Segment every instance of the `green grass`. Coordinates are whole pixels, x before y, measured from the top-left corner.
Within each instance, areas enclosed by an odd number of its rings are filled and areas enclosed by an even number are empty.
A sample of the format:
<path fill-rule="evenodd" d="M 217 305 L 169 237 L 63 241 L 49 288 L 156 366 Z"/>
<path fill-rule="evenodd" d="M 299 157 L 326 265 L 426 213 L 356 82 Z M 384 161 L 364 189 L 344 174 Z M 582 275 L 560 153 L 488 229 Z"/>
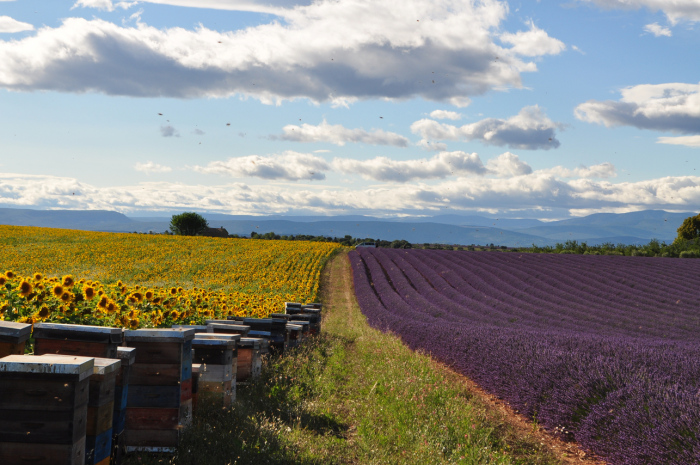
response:
<path fill-rule="evenodd" d="M 462 463 L 467 464 L 558 464 L 534 438 L 516 434 L 501 416 L 473 397 L 458 376 L 434 363 L 430 358 L 410 351 L 395 336 L 379 332 L 368 326 L 348 288 L 351 284 L 347 259 L 341 254 L 329 262 L 323 291 L 324 325 L 322 334 L 286 355 L 268 360 L 261 376 L 255 383 L 239 390 L 237 403 L 231 411 L 200 405 L 193 424 L 184 434 L 176 456 L 133 455 L 128 464 L 170 463 L 183 464 L 416 464 Z"/>

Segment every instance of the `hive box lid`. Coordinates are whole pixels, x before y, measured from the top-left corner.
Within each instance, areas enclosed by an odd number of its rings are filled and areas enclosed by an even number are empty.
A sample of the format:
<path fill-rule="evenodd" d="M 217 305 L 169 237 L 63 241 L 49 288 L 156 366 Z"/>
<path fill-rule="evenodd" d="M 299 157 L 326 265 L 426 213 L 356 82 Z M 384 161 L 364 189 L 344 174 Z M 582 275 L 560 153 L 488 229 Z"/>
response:
<path fill-rule="evenodd" d="M 180 328 L 181 329 L 194 329 L 196 334 L 197 333 L 202 333 L 207 331 L 207 326 L 205 325 L 172 325 L 171 328 L 176 329 Z"/>
<path fill-rule="evenodd" d="M 122 362 L 122 365 L 131 365 L 135 363 L 136 348 L 126 347 L 117 347 L 117 355 L 118 359 Z"/>
<path fill-rule="evenodd" d="M 59 339 L 65 339 L 77 341 L 111 343 L 121 344 L 122 340 L 122 328 L 117 328 L 87 325 L 46 323 L 36 323 L 34 326 L 34 338 Z"/>
<path fill-rule="evenodd" d="M 301 308 L 302 304 L 298 302 L 285 302 L 285 307 L 288 308 Z"/>
<path fill-rule="evenodd" d="M 310 322 L 309 321 L 291 320 L 290 319 L 290 324 L 302 326 L 310 326 Z"/>
<path fill-rule="evenodd" d="M 297 330 L 295 331 L 300 331 L 303 329 L 301 325 L 294 324 L 288 323 L 286 327 L 288 329 L 286 330 L 292 331 Z"/>
<path fill-rule="evenodd" d="M 210 339 L 214 340 L 219 339 L 223 339 L 229 341 L 236 341 L 236 342 L 240 340 L 242 336 L 239 334 L 214 333 L 213 333 L 198 333 L 195 337 L 193 344 L 199 343 L 198 341 L 206 340 Z"/>
<path fill-rule="evenodd" d="M 260 349 L 263 339 L 257 338 L 241 338 L 238 344 L 240 348 L 247 348 Z"/>
<path fill-rule="evenodd" d="M 113 372 L 119 369 L 121 364 L 121 360 L 115 359 L 94 357 L 94 362 L 92 374 L 102 376 Z M 45 354 L 38 357 L 69 357 L 74 358 L 70 355 L 58 354 Z"/>
<path fill-rule="evenodd" d="M 0 342 L 8 342 L 19 343 L 24 342 L 29 339 L 31 332 L 31 324 L 27 324 L 5 321 L 0 321 Z"/>
<path fill-rule="evenodd" d="M 11 355 L 0 359 L 0 372 L 9 373 L 27 373 L 77 375 L 81 381 L 88 377 L 93 373 L 94 365 L 94 358 L 90 357 L 50 355 L 35 356 L 29 355 Z"/>
<path fill-rule="evenodd" d="M 204 347 L 213 348 L 219 347 L 224 348 L 228 348 L 232 349 L 236 347 L 237 343 L 236 339 L 210 338 L 201 338 L 195 337 L 192 343 L 196 351 L 197 347 L 202 348 Z"/>
<path fill-rule="evenodd" d="M 285 314 L 278 313 L 274 313 L 269 315 L 271 316 L 269 317 L 283 319 L 288 320 L 293 317 L 292 316 L 292 315 L 284 313 Z"/>
<path fill-rule="evenodd" d="M 192 340 L 195 334 L 195 330 L 182 328 L 160 329 L 146 329 L 130 330 L 125 332 L 125 340 L 128 342 L 184 342 Z"/>
<path fill-rule="evenodd" d="M 233 324 L 210 323 L 207 325 L 209 334 L 216 331 L 220 331 L 224 333 L 228 332 L 233 333 L 246 334 L 250 331 L 251 327 L 247 325 Z"/>

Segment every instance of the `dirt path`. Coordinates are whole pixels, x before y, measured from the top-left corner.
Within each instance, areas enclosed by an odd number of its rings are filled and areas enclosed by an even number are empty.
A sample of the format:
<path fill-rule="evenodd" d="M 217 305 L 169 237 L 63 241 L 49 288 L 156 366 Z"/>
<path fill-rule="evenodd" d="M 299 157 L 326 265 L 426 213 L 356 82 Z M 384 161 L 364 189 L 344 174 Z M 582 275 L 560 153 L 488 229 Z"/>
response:
<path fill-rule="evenodd" d="M 489 410 L 494 412 L 521 435 L 535 438 L 564 464 L 606 465 L 605 462 L 584 452 L 576 443 L 562 441 L 542 428 L 534 425 L 532 421 L 516 413 L 507 403 L 483 390 L 475 383 L 466 377 L 450 369 L 438 361 L 432 360 L 435 368 L 449 373 L 459 380 L 472 395 Z M 354 306 L 358 306 L 354 293 L 352 271 L 347 254 L 343 253 L 334 257 L 325 268 L 322 277 L 322 285 L 324 306 L 330 307 L 336 310 L 348 309 Z M 350 316 L 354 312 L 344 312 Z"/>

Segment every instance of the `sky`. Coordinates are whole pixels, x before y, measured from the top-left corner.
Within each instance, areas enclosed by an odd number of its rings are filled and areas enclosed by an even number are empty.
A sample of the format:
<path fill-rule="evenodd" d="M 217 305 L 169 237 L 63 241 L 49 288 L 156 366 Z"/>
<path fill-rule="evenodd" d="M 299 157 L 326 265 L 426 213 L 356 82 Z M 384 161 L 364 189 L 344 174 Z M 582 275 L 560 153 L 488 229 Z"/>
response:
<path fill-rule="evenodd" d="M 562 1 L 432 0 L 16 0 L 0 0 L 0 208 L 114 210 L 134 217 L 186 211 L 251 215 L 364 215 L 387 217 L 453 214 L 554 220 L 605 212 L 619 213 L 651 209 L 684 212 L 700 209 L 700 0 L 566 0 Z"/>

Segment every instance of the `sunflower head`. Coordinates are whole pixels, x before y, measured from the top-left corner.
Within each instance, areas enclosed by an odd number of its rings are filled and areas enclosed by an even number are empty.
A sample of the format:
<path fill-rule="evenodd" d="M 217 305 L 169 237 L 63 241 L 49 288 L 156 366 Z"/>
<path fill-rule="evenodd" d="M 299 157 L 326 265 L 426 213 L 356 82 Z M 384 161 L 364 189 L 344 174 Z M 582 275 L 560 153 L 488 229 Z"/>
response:
<path fill-rule="evenodd" d="M 144 297 L 142 293 L 140 292 L 136 292 L 132 293 L 132 295 L 136 300 L 139 304 L 140 303 L 142 302 Z"/>
<path fill-rule="evenodd" d="M 54 286 L 52 290 L 52 291 L 54 295 L 55 296 L 60 298 L 64 293 L 64 289 L 62 285 L 58 284 L 59 285 Z"/>
<path fill-rule="evenodd" d="M 106 308 L 108 312 L 112 313 L 117 311 L 118 309 L 118 308 L 117 304 L 113 301 L 109 301 L 107 304 Z"/>
<path fill-rule="evenodd" d="M 39 281 L 43 280 L 43 275 L 40 273 L 34 273 L 33 277 L 34 281 L 40 282 Z"/>
<path fill-rule="evenodd" d="M 103 309 L 107 308 L 107 304 L 109 303 L 109 299 L 106 295 L 102 295 L 97 305 L 101 308 Z"/>
<path fill-rule="evenodd" d="M 63 303 L 67 303 L 72 301 L 74 295 L 67 291 L 61 294 L 60 299 Z"/>
<path fill-rule="evenodd" d="M 145 298 L 150 301 L 154 298 L 154 292 L 151 290 L 149 290 L 145 292 Z"/>
<path fill-rule="evenodd" d="M 10 270 L 7 270 L 5 273 L 5 277 L 8 279 L 12 279 L 16 276 L 14 272 Z"/>
<path fill-rule="evenodd" d="M 174 287 L 170 289 L 170 294 L 173 295 L 177 294 L 178 291 L 177 288 Z"/>
<path fill-rule="evenodd" d="M 31 294 L 33 290 L 33 287 L 28 281 L 24 280 L 20 283 L 19 288 L 20 294 L 22 297 L 26 297 L 30 294 Z"/>
<path fill-rule="evenodd" d="M 63 275 L 62 282 L 63 286 L 68 287 L 70 287 L 74 285 L 75 283 L 75 281 L 72 275 L 65 275 L 64 277 Z"/>
<path fill-rule="evenodd" d="M 42 306 L 37 315 L 38 315 L 38 317 L 43 319 L 47 318 L 50 314 L 51 312 L 50 310 L 46 305 Z"/>
<path fill-rule="evenodd" d="M 4 275 L 0 275 L 0 285 L 5 285 L 7 281 L 7 279 Z"/>
<path fill-rule="evenodd" d="M 96 295 L 95 289 L 92 287 L 89 286 L 84 289 L 84 294 L 86 299 L 87 298 L 89 300 L 93 299 Z"/>

